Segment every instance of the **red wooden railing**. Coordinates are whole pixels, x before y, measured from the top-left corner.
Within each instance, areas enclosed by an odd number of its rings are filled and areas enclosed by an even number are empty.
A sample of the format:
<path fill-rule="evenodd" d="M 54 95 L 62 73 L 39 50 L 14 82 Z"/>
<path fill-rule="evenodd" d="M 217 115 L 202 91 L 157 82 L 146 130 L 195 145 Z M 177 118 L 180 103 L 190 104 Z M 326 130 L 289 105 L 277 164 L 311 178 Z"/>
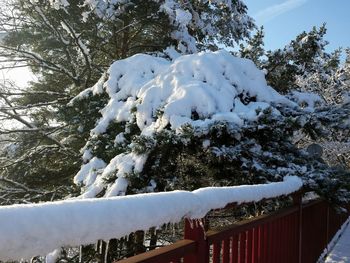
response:
<path fill-rule="evenodd" d="M 346 221 L 349 213 L 338 214 L 326 201 L 320 200 L 312 201 L 306 204 L 301 204 L 301 195 L 294 199 L 294 206 L 275 212 L 239 222 L 224 228 L 214 229 L 205 231 L 203 226 L 185 221 L 184 239 L 173 244 L 129 258 L 117 262 L 122 263 L 153 262 L 167 262 L 204 263 L 208 262 L 219 263 L 256 263 L 315 263 L 342 224 Z"/>

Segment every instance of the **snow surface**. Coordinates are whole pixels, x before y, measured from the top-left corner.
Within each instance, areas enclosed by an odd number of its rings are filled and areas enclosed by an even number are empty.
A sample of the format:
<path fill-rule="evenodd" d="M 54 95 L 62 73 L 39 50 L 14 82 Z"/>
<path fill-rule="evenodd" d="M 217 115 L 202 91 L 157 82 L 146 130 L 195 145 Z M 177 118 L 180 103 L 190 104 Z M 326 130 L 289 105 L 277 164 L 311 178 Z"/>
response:
<path fill-rule="evenodd" d="M 327 257 L 325 261 L 325 263 L 341 263 L 350 262 L 350 235 L 349 218 L 344 224 L 340 232 L 342 232 L 340 237 L 337 241 L 333 239 L 331 243 L 328 247 L 332 246 L 332 242 L 336 242 L 336 243 L 331 251 Z M 336 237 L 340 236 L 337 232 Z"/>
<path fill-rule="evenodd" d="M 78 172 L 74 178 L 74 182 L 75 184 L 79 184 L 84 183 L 84 185 L 88 186 L 92 184 L 95 180 L 97 175 L 96 172 L 99 169 L 105 168 L 106 167 L 106 163 L 102 160 L 98 158 L 95 157 L 90 160 L 90 162 L 86 165 Z"/>
<path fill-rule="evenodd" d="M 273 105 L 279 104 L 291 106 L 298 106 L 266 84 L 265 74 L 255 66 L 251 60 L 235 57 L 223 50 L 215 52 L 205 52 L 177 57 L 172 61 L 144 54 L 138 54 L 128 58 L 114 62 L 109 69 L 107 75 L 103 76 L 97 84 L 79 94 L 74 100 L 84 99 L 90 95 L 106 92 L 110 98 L 108 103 L 101 111 L 102 116 L 95 127 L 91 132 L 92 137 L 105 133 L 111 122 L 136 124 L 141 131 L 139 135 L 151 137 L 156 133 L 166 129 L 171 129 L 180 134 L 184 125 L 189 125 L 196 129 L 196 132 L 207 131 L 209 126 L 217 122 L 231 123 L 239 127 L 243 126 L 246 122 L 256 121 L 261 111 L 272 106 L 272 114 L 281 114 Z M 83 156 L 85 162 L 75 180 L 79 183 L 89 182 L 85 188 L 84 197 L 94 197 L 107 187 L 106 196 L 110 196 L 117 193 L 124 195 L 127 185 L 127 180 L 117 180 L 114 184 L 106 185 L 106 179 L 115 172 L 119 178 L 126 177 L 133 172 L 142 172 L 147 156 L 129 152 L 115 156 L 106 167 L 97 168 L 96 159 L 87 154 Z M 126 129 L 120 133 L 115 135 L 115 144 L 123 143 L 125 135 L 129 133 L 125 124 Z M 253 100 L 242 102 L 242 97 L 254 98 Z M 88 144 L 83 150 L 88 153 Z M 194 111 L 199 118 L 193 117 Z M 95 178 L 94 183 L 90 178 Z"/>
<path fill-rule="evenodd" d="M 112 121 L 121 122 L 130 120 L 132 109 L 137 108 L 136 119 L 137 124 L 144 134 L 149 134 L 164 129 L 169 123 L 174 130 L 187 123 L 193 126 L 207 126 L 214 121 L 221 120 L 242 125 L 245 120 L 254 120 L 257 116 L 256 110 L 268 108 L 271 102 L 287 104 L 293 103 L 267 85 L 263 72 L 256 68 L 253 62 L 247 59 L 234 57 L 224 50 L 216 52 L 203 52 L 198 54 L 182 56 L 172 62 L 165 59 L 140 54 L 113 63 L 108 72 L 110 76 L 104 86 L 111 99 L 108 104 L 102 111 L 102 117 L 92 132 L 96 134 L 104 133 Z M 243 93 L 256 98 L 257 101 L 244 105 L 239 101 L 238 96 Z M 191 120 L 191 115 L 194 110 L 201 117 L 199 121 Z M 164 112 L 160 118 L 155 114 L 159 111 Z M 81 96 L 87 93 L 84 91 Z"/>
<path fill-rule="evenodd" d="M 314 93 L 309 92 L 305 92 L 293 91 L 290 96 L 294 100 L 300 105 L 306 104 L 306 109 L 313 111 L 316 105 L 318 104 L 322 104 L 324 101 L 320 96 Z"/>
<path fill-rule="evenodd" d="M 179 191 L 101 198 L 70 200 L 37 204 L 4 206 L 0 207 L 0 260 L 18 260 L 38 255 L 44 255 L 60 247 L 67 246 L 75 246 L 92 243 L 100 239 L 105 240 L 122 237 L 137 230 L 147 230 L 151 227 L 160 226 L 166 223 L 176 223 L 185 218 L 198 219 L 203 217 L 212 209 L 225 207 L 229 203 L 240 203 L 257 201 L 267 198 L 271 198 L 292 193 L 300 189 L 302 182 L 301 178 L 288 176 L 281 182 L 257 185 L 247 185 L 228 187 L 211 187 L 199 189 L 193 192 Z M 56 252 L 52 252 L 49 257 L 55 257 Z"/>

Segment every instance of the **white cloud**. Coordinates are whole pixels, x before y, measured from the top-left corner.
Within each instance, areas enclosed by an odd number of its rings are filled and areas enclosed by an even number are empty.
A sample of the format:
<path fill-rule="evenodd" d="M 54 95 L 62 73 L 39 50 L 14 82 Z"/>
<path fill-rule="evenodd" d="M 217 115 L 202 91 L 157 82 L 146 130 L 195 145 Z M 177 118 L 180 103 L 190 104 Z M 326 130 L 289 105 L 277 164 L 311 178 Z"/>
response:
<path fill-rule="evenodd" d="M 253 16 L 257 22 L 259 24 L 263 24 L 275 18 L 276 17 L 289 11 L 299 7 L 305 4 L 308 0 L 287 0 L 285 2 L 268 7 L 260 11 L 254 15 Z"/>

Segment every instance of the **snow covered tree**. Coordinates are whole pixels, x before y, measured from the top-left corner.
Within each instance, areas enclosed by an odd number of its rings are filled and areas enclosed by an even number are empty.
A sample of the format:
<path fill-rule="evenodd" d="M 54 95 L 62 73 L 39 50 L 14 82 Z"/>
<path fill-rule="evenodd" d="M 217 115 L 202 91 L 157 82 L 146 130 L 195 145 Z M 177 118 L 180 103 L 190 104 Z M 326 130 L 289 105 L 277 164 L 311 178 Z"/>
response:
<path fill-rule="evenodd" d="M 350 48 L 345 49 L 346 57 L 344 64 L 337 70 L 335 78 L 336 78 L 338 82 L 335 89 L 335 94 L 333 95 L 337 100 L 337 102 L 347 102 L 349 101 L 350 91 Z"/>
<path fill-rule="evenodd" d="M 262 61 L 265 54 L 264 43 L 264 30 L 262 26 L 261 28 L 257 30 L 255 34 L 244 44 L 240 44 L 239 56 L 245 58 L 247 58 L 251 60 L 260 68 L 262 67 Z"/>
<path fill-rule="evenodd" d="M 85 5 L 89 7 L 91 11 L 84 14 L 85 18 L 88 14 L 94 13 L 99 17 L 107 21 L 119 21 L 125 14 L 135 10 L 139 10 L 144 13 L 144 7 L 153 7 L 150 19 L 158 21 L 163 18 L 164 26 L 170 30 L 165 36 L 171 38 L 176 49 L 182 53 L 193 53 L 199 50 L 216 49 L 218 44 L 223 44 L 228 46 L 232 46 L 250 35 L 250 31 L 254 26 L 253 21 L 247 14 L 247 7 L 242 1 L 238 0 L 187 1 L 176 1 L 166 0 L 158 1 L 154 0 L 140 1 L 130 0 L 124 1 L 102 0 L 92 1 L 84 0 Z M 51 1 L 52 5 L 58 9 L 68 6 L 70 2 L 64 1 Z M 136 22 L 140 17 L 135 17 Z M 158 36 L 165 37 L 157 33 Z"/>
<path fill-rule="evenodd" d="M 73 104 L 82 99 L 106 91 L 110 99 L 102 111 L 102 117 L 91 132 L 91 137 L 85 147 L 84 156 L 86 163 L 75 177 L 75 182 L 83 186 L 82 197 L 123 195 L 129 193 L 183 189 L 194 189 L 202 186 L 217 185 L 247 184 L 281 180 L 286 175 L 297 175 L 304 178 L 306 186 L 332 199 L 348 198 L 341 181 L 337 176 L 340 172 L 315 159 L 294 145 L 292 140 L 295 131 L 302 131 L 314 138 L 325 135 L 329 128 L 349 128 L 348 123 L 349 105 L 342 107 L 325 107 L 310 111 L 311 105 L 305 109 L 300 108 L 298 104 L 279 94 L 266 84 L 263 73 L 257 69 L 251 61 L 235 58 L 225 52 L 216 52 L 181 57 L 173 62 L 144 55 L 137 55 L 114 63 L 109 70 L 108 76 L 101 80 L 101 85 L 95 86 L 83 92 L 73 100 Z M 325 181 L 335 181 L 328 187 Z"/>
<path fill-rule="evenodd" d="M 60 111 L 68 101 L 86 85 L 88 86 L 95 82 L 102 69 L 95 67 L 93 73 L 89 58 L 84 57 L 83 42 L 69 33 L 69 28 L 73 30 L 73 16 L 62 20 L 57 12 L 51 12 L 46 1 L 39 2 L 21 1 L 10 1 L 3 7 L 1 19 L 1 28 L 6 34 L 0 46 L 0 52 L 2 57 L 6 58 L 6 66 L 11 67 L 30 66 L 32 72 L 38 76 L 38 81 L 31 83 L 29 87 L 22 88 L 16 87 L 7 82 L 1 86 L 1 117 L 8 122 L 13 121 L 12 125 L 1 130 L 1 134 L 6 134 L 14 143 L 3 151 L 1 166 L 1 175 L 23 184 L 28 187 L 52 191 L 61 188 L 65 185 L 71 185 L 71 176 L 76 172 L 79 162 L 79 155 L 76 147 L 81 139 L 77 136 L 73 137 L 69 128 L 60 117 Z M 8 198 L 3 202 L 13 202 L 17 200 L 31 198 L 31 193 L 25 193 L 21 196 Z M 59 190 L 55 198 L 61 198 L 71 192 L 73 188 L 69 187 L 61 195 Z M 51 195 L 41 199 L 50 199 L 55 195 Z M 5 150 L 17 148 L 15 152 Z M 42 198 L 38 195 L 36 200 Z M 28 165 L 32 169 L 27 169 Z"/>
<path fill-rule="evenodd" d="M 333 79 L 334 84 L 328 90 L 327 96 L 332 103 L 337 104 L 348 104 L 350 100 L 350 50 L 346 48 L 346 58 L 344 64 L 340 66 L 338 70 L 335 73 Z M 336 163 L 350 170 L 350 130 L 346 129 L 335 133 L 332 137 L 333 140 L 326 141 L 321 145 L 326 149 L 327 157 L 332 163 Z"/>
<path fill-rule="evenodd" d="M 15 0 L 5 2 L 1 9 L 0 31 L 7 33 L 0 46 L 0 56 L 4 57 L 4 67 L 16 67 L 29 66 L 38 79 L 27 88 L 15 91 L 11 85 L 4 85 L 1 91 L 3 102 L 2 112 L 3 118 L 16 121 L 15 129 L 4 128 L 1 133 L 11 137 L 16 143 L 9 148 L 17 150 L 14 157 L 4 150 L 2 161 L 2 176 L 16 175 L 16 180 L 38 186 L 38 178 L 45 185 L 46 176 L 51 175 L 50 185 L 61 186 L 61 179 L 54 183 L 54 178 L 65 178 L 67 183 L 79 167 L 79 149 L 84 145 L 95 122 L 99 115 L 99 110 L 106 101 L 106 97 L 102 95 L 88 102 L 81 102 L 77 110 L 66 107 L 67 102 L 80 91 L 94 85 L 113 60 L 125 58 L 137 53 L 151 52 L 155 54 L 164 50 L 163 56 L 177 56 L 181 53 L 191 53 L 206 49 L 217 49 L 217 44 L 231 45 L 250 35 L 249 30 L 255 26 L 246 12 L 246 7 L 240 0 L 230 1 L 193 2 L 171 1 L 88 1 L 81 0 L 59 1 L 31 1 Z M 29 171 L 23 168 L 30 164 L 34 168 Z"/>
<path fill-rule="evenodd" d="M 326 27 L 324 25 L 318 29 L 315 27 L 308 33 L 304 32 L 298 35 L 295 40 L 292 40 L 291 43 L 282 49 L 278 49 L 274 51 L 268 51 L 266 54 L 267 58 L 263 66 L 263 67 L 267 72 L 267 82 L 278 90 L 285 93 L 291 90 L 298 90 L 302 84 L 298 83 L 299 79 L 313 74 L 320 70 L 326 70 L 324 67 L 326 60 L 330 60 L 330 55 L 325 52 L 325 46 L 329 43 L 323 38 L 326 33 Z M 330 63 L 329 66 L 338 66 Z M 319 77 L 322 74 L 318 74 Z"/>
<path fill-rule="evenodd" d="M 236 58 L 223 51 L 213 53 L 209 52 L 183 56 L 171 61 L 162 58 L 139 54 L 113 63 L 108 72 L 95 86 L 82 92 L 72 102 L 72 107 L 81 100 L 90 99 L 102 93 L 108 93 L 109 101 L 101 111 L 102 116 L 91 131 L 91 136 L 84 149 L 83 159 L 85 163 L 74 179 L 75 183 L 82 186 L 81 198 L 132 194 L 146 192 L 176 190 L 180 189 L 193 190 L 201 187 L 264 183 L 274 181 L 280 181 L 285 175 L 296 175 L 303 178 L 306 189 L 315 191 L 329 200 L 339 204 L 349 199 L 349 172 L 325 164 L 323 160 L 310 154 L 304 149 L 294 143 L 295 133 L 299 132 L 313 139 L 329 136 L 331 130 L 349 130 L 350 124 L 348 120 L 350 105 L 318 107 L 314 100 L 319 98 L 305 93 L 303 100 L 308 102 L 307 107 L 302 106 L 277 92 L 266 84 L 264 73 L 256 68 L 250 60 Z"/>
<path fill-rule="evenodd" d="M 259 32 L 247 43 L 247 47 L 242 45 L 240 52 L 240 56 L 250 58 L 261 68 L 266 72 L 268 83 L 280 91 L 287 94 L 292 99 L 299 103 L 303 107 L 308 107 L 309 103 L 313 108 L 315 103 L 319 106 L 322 104 L 331 105 L 340 105 L 346 102 L 347 86 L 345 83 L 347 78 L 346 71 L 346 64 L 341 66 L 340 61 L 341 49 L 336 50 L 332 53 L 328 53 L 324 50 L 328 42 L 324 40 L 326 31 L 325 24 L 318 29 L 314 28 L 308 33 L 304 32 L 297 36 L 295 40 L 282 49 L 266 52 L 266 57 L 263 48 L 263 33 Z M 348 156 L 349 149 L 347 141 L 348 135 L 348 130 L 340 130 L 319 141 L 324 149 L 324 159 L 331 165 L 340 164 L 344 167 L 348 167 Z M 305 147 L 309 144 L 315 142 L 308 137 L 302 136 L 296 136 L 296 140 L 301 137 L 299 141 L 300 145 Z"/>
<path fill-rule="evenodd" d="M 1 7 L 0 30 L 7 33 L 0 45 L 0 56 L 4 57 L 4 67 L 19 67 L 28 66 L 37 77 L 37 81 L 31 83 L 25 88 L 15 88 L 8 83 L 2 86 L 1 93 L 2 105 L 1 118 L 17 122 L 13 127 L 4 127 L 0 132 L 5 135 L 3 143 L 11 142 L 3 149 L 1 161 L 1 189 L 2 203 L 32 202 L 62 198 L 68 194 L 75 195 L 75 189 L 71 184 L 73 175 L 77 173 L 80 165 L 79 151 L 89 137 L 90 131 L 101 116 L 100 111 L 109 100 L 108 93 L 99 93 L 87 100 L 75 101 L 74 107 L 67 107 L 67 102 L 81 91 L 95 84 L 108 68 L 112 61 L 122 59 L 138 53 L 149 53 L 170 59 L 180 55 L 209 49 L 216 50 L 219 44 L 232 45 L 249 36 L 249 32 L 254 26 L 251 18 L 246 14 L 246 6 L 240 0 L 228 1 L 189 2 L 177 1 L 88 1 L 71 0 L 67 1 L 11 0 Z M 107 161 L 114 157 L 115 148 L 99 149 Z M 109 145 L 112 136 L 95 138 L 97 145 L 105 144 Z M 84 159 L 88 158 L 88 154 L 84 154 Z"/>
<path fill-rule="evenodd" d="M 307 78 L 314 73 L 321 74 L 335 71 L 338 66 L 337 53 L 332 57 L 324 52 L 324 27 L 303 33 L 285 49 L 267 53 L 267 61 L 259 60 L 264 53 L 262 28 L 252 39 L 246 39 L 254 26 L 246 11 L 246 6 L 240 0 L 184 1 L 128 0 L 124 1 L 54 0 L 50 1 L 32 0 L 16 0 L 9 6 L 16 11 L 10 14 L 3 12 L 3 31 L 9 32 L 0 46 L 0 54 L 13 62 L 28 64 L 39 79 L 28 88 L 14 93 L 6 86 L 2 90 L 3 107 L 0 111 L 3 117 L 19 121 L 24 126 L 4 132 L 21 141 L 6 148 L 2 172 L 8 184 L 27 187 L 28 180 L 46 189 L 50 185 L 69 184 L 68 179 L 74 176 L 74 183 L 81 188 L 80 197 L 87 198 L 179 189 L 192 190 L 202 186 L 251 184 L 280 181 L 287 175 L 297 175 L 303 179 L 306 187 L 337 203 L 349 200 L 349 174 L 345 170 L 329 166 L 294 143 L 295 134 L 299 132 L 315 140 L 337 130 L 349 131 L 350 103 L 318 105 L 319 97 L 308 94 L 295 93 L 290 97 L 279 94 L 295 89 L 302 91 L 312 86 L 312 91 L 318 87 L 313 80 Z M 249 47 L 241 47 L 241 54 L 248 59 L 234 57 L 225 51 L 216 51 L 221 44 L 231 46 L 245 39 Z M 264 74 L 249 58 L 267 71 L 267 83 Z M 82 153 L 82 167 L 79 154 L 80 148 Z M 72 187 L 65 192 L 74 192 Z"/>

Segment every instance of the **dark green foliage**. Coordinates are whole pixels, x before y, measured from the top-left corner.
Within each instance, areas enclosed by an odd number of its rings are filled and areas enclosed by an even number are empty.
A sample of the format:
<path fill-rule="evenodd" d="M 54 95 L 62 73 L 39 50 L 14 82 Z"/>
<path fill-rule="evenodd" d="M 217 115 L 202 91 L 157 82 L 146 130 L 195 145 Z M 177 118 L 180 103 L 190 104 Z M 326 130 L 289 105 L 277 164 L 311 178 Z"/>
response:
<path fill-rule="evenodd" d="M 266 54 L 267 58 L 262 67 L 268 72 L 266 76 L 268 83 L 282 93 L 286 93 L 294 89 L 300 89 L 297 79 L 298 77 L 302 78 L 317 72 L 321 70 L 325 71 L 337 68 L 339 61 L 339 54 L 337 51 L 333 56 L 325 52 L 325 47 L 328 43 L 324 39 L 326 32 L 326 28 L 324 24 L 318 30 L 315 26 L 310 32 L 304 32 L 300 34 L 283 49 L 279 49 L 275 51 L 268 51 Z"/>
<path fill-rule="evenodd" d="M 293 137 L 296 131 L 301 131 L 312 138 L 328 137 L 330 129 L 349 128 L 348 124 L 344 126 L 350 112 L 349 105 L 338 107 L 323 107 L 312 113 L 307 113 L 300 109 L 287 107 L 277 107 L 282 115 L 277 115 L 270 109 L 260 112 L 258 120 L 254 122 L 248 122 L 241 128 L 231 124 L 219 122 L 211 126 L 207 132 L 186 126 L 181 134 L 171 130 L 163 130 L 152 137 L 136 136 L 132 137 L 132 146 L 126 151 L 132 151 L 138 154 L 147 154 L 148 158 L 142 172 L 128 175 L 129 183 L 128 194 L 149 191 L 147 186 L 151 186 L 153 181 L 157 184 L 155 191 L 168 191 L 177 189 L 192 190 L 207 186 L 218 186 L 265 183 L 275 181 L 281 181 L 284 176 L 295 175 L 303 178 L 306 188 L 313 190 L 336 203 L 340 203 L 349 198 L 349 178 L 343 175 L 347 172 L 328 166 L 325 162 L 310 155 L 303 149 L 298 148 L 293 142 Z M 332 182 L 329 186 L 327 182 Z M 332 197 L 328 194 L 333 193 Z"/>
<path fill-rule="evenodd" d="M 240 48 L 239 53 L 240 57 L 246 58 L 251 60 L 259 67 L 261 67 L 263 57 L 265 53 L 263 40 L 264 38 L 264 30 L 262 26 L 261 28 L 256 31 L 255 35 L 254 35 L 247 41 L 246 45 L 240 44 Z"/>

